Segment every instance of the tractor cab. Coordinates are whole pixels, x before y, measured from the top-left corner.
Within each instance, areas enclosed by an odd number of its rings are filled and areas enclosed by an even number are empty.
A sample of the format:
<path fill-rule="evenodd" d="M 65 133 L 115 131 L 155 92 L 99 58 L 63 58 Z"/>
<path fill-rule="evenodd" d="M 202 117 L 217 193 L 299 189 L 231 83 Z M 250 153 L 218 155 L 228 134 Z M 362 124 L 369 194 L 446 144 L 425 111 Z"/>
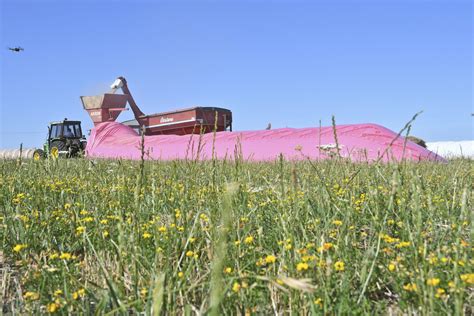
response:
<path fill-rule="evenodd" d="M 48 128 L 48 134 L 45 151 L 54 156 L 60 156 L 72 157 L 76 156 L 85 150 L 86 145 L 86 141 L 85 137 L 82 133 L 81 122 L 64 119 L 63 121 L 55 122 L 51 122 Z"/>

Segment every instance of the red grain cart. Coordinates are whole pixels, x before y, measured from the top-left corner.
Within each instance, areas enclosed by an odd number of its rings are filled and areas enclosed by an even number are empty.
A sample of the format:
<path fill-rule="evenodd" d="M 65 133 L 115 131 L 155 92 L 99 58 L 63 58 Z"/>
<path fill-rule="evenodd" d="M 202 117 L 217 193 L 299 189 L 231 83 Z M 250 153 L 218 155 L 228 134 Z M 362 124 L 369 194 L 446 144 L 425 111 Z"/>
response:
<path fill-rule="evenodd" d="M 181 135 L 213 132 L 214 130 L 219 131 L 232 130 L 232 114 L 230 110 L 214 107 L 196 107 L 148 115 L 138 118 L 139 125 L 145 127 L 145 135 L 170 134 Z"/>
<path fill-rule="evenodd" d="M 128 88 L 126 79 L 120 76 L 111 86 L 112 92 L 96 96 L 82 96 L 81 98 L 84 108 L 89 114 L 95 125 L 104 122 L 115 121 L 122 110 L 126 110 L 126 103 L 128 102 L 134 114 L 138 127 L 144 129 L 146 135 L 172 134 L 179 135 L 206 133 L 217 131 L 224 131 L 228 130 L 232 131 L 232 112 L 227 109 L 216 107 L 196 107 L 173 111 L 146 115 L 141 111 L 135 102 Z M 123 94 L 114 94 L 118 89 L 122 89 Z"/>

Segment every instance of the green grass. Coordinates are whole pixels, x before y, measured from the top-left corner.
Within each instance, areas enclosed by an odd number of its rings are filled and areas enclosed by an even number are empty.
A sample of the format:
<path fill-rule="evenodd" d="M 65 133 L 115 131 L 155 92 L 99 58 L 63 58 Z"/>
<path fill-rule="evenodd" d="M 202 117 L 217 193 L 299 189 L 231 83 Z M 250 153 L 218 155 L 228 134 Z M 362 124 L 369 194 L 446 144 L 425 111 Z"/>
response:
<path fill-rule="evenodd" d="M 158 162 L 96 161 L 78 160 L 25 161 L 20 165 L 14 161 L 0 161 L 1 284 L 0 293 L 4 312 L 28 313 L 133 313 L 137 312 L 179 314 L 211 313 L 216 314 L 289 314 L 358 314 L 379 313 L 456 314 L 473 313 L 473 250 L 472 239 L 473 177 L 474 163 L 469 160 L 455 160 L 447 164 L 426 163 L 356 164 L 344 161 L 251 163 L 238 162 Z"/>

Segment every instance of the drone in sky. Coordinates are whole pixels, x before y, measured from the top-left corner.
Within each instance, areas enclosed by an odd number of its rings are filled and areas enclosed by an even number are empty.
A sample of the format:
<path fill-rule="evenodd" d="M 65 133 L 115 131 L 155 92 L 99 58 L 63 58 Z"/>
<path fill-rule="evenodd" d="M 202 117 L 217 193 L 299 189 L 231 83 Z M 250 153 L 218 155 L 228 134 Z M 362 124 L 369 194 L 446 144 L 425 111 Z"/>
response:
<path fill-rule="evenodd" d="M 25 49 L 19 46 L 17 47 L 8 47 L 9 50 L 13 52 L 20 52 L 24 50 Z"/>

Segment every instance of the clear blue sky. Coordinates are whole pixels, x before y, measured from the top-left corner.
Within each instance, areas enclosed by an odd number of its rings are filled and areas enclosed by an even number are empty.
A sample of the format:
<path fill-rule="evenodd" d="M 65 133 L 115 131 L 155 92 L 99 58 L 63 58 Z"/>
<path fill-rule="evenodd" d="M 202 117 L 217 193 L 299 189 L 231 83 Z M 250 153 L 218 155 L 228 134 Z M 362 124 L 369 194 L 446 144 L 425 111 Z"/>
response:
<path fill-rule="evenodd" d="M 330 124 L 332 113 L 340 124 L 373 122 L 397 131 L 418 111 L 425 110 L 414 125 L 413 134 L 429 141 L 473 139 L 472 63 L 473 9 L 470 1 L 453 0 L 447 1 L 262 1 L 253 0 L 239 1 L 81 1 L 1 0 L 1 94 L 0 147 L 39 146 L 43 145 L 48 121 L 66 118 L 83 120 L 84 129 L 90 129 L 92 125 L 80 102 L 79 96 L 105 92 L 117 76 L 124 75 L 137 102 L 145 113 L 152 113 L 195 105 L 228 107 L 234 112 L 234 130 L 264 129 L 270 121 L 274 127 L 304 127 Z M 26 49 L 21 53 L 12 53 L 5 47 L 19 45 Z M 131 118 L 132 112 L 126 112 L 118 120 Z"/>

